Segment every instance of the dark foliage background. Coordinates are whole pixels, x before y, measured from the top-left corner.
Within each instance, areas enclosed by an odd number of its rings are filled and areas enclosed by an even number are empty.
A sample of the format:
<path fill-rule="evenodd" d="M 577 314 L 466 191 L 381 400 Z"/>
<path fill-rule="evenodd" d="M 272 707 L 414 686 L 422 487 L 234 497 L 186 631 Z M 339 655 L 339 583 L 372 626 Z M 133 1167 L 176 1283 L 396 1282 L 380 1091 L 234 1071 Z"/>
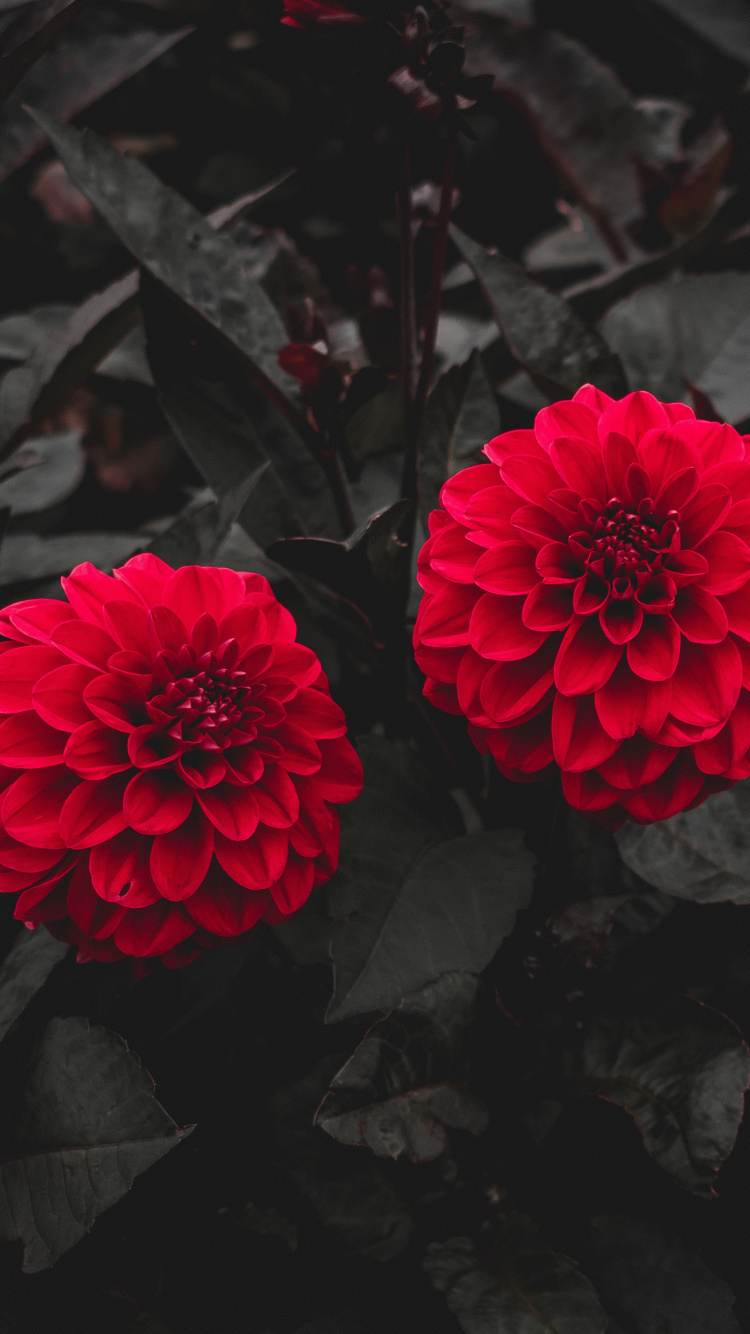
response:
<path fill-rule="evenodd" d="M 750 1145 L 740 1122 L 750 1036 L 750 848 L 746 786 L 646 834 L 629 828 L 616 840 L 566 808 L 554 783 L 514 787 L 474 754 L 462 720 L 423 703 L 413 664 L 402 692 L 390 585 L 403 586 L 396 535 L 403 509 L 341 547 L 283 545 L 298 536 L 345 538 L 320 465 L 312 469 L 301 435 L 272 415 L 241 358 L 259 361 L 262 338 L 236 333 L 220 312 L 234 275 L 263 284 L 279 327 L 292 343 L 327 341 L 348 395 L 335 420 L 357 528 L 397 502 L 404 448 L 398 369 L 399 238 L 395 196 L 403 112 L 386 78 L 399 62 L 400 37 L 384 25 L 309 30 L 281 26 L 282 0 L 111 0 L 78 8 L 0 111 L 0 597 L 59 596 L 59 575 L 88 558 L 105 570 L 148 545 L 176 564 L 196 561 L 260 570 L 318 653 L 364 757 L 365 795 L 342 818 L 342 869 L 291 924 L 215 951 L 181 972 L 130 973 L 20 942 L 10 898 L 0 903 L 1 1235 L 22 1234 L 43 1259 L 22 1272 L 23 1243 L 0 1246 L 1 1334 L 106 1329 L 114 1334 L 557 1334 L 750 1331 Z M 464 0 L 468 75 L 492 74 L 460 136 L 436 370 L 421 443 L 423 519 L 447 473 L 468 463 L 496 430 L 531 425 L 534 411 L 574 389 L 540 327 L 577 315 L 597 325 L 635 387 L 693 399 L 700 414 L 750 423 L 750 9 L 743 0 Z M 80 1218 L 64 1191 L 36 1178 L 29 1157 L 46 1159 L 52 1179 L 71 1136 L 48 1110 L 67 1058 L 84 1085 L 96 1068 L 96 1042 L 80 1016 L 126 1039 L 156 1083 L 162 1123 L 141 1086 L 139 1111 L 122 1130 L 120 1202 Z M 127 215 L 127 199 L 169 186 L 204 215 L 257 191 L 227 226 L 213 314 L 165 274 L 175 235 L 145 235 Z M 415 196 L 417 309 L 424 314 L 444 157 L 444 137 L 429 120 L 410 120 Z M 81 157 L 80 140 L 56 121 L 32 122 L 23 102 L 75 127 L 91 126 L 111 148 Z M 534 282 L 570 297 L 523 325 Z M 99 1125 L 77 1148 L 90 1174 L 109 1141 Z M 41 5 L 0 5 L 0 44 L 19 17 Z M 503 286 L 502 256 L 521 262 L 530 279 Z M 117 1102 L 136 1060 L 117 1047 Z M 84 336 L 65 323 L 94 292 Z M 303 422 L 306 406 L 286 378 L 282 390 Z"/>

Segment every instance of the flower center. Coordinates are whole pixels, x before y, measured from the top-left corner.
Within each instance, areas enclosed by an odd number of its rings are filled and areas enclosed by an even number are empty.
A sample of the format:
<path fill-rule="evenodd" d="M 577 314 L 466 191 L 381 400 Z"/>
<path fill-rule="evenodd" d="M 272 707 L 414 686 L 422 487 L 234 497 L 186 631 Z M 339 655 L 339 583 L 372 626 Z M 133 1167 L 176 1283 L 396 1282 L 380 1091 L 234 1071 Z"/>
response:
<path fill-rule="evenodd" d="M 679 514 L 676 510 L 657 517 L 653 500 L 648 497 L 641 500 L 636 511 L 628 508 L 615 496 L 603 507 L 592 501 L 580 501 L 579 511 L 587 526 L 587 530 L 574 533 L 569 537 L 569 546 L 588 569 L 610 583 L 613 597 L 630 597 L 660 572 L 667 556 L 680 548 Z"/>
<path fill-rule="evenodd" d="M 265 691 L 262 683 L 248 679 L 246 671 L 235 669 L 231 664 L 238 656 L 224 644 L 218 652 L 208 652 L 199 656 L 191 648 L 182 648 L 179 655 L 161 654 L 161 690 L 147 702 L 147 709 L 153 721 L 162 726 L 168 735 L 187 745 L 215 751 L 254 740 L 266 712 L 261 699 Z M 234 640 L 229 642 L 236 651 Z"/>

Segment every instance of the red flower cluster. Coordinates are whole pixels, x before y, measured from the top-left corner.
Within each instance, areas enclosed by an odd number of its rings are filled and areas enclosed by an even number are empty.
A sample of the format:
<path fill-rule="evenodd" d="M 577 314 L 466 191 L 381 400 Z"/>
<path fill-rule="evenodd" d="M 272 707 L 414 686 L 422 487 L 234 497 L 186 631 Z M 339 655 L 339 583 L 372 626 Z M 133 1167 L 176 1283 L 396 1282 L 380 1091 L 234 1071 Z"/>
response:
<path fill-rule="evenodd" d="M 750 773 L 750 439 L 727 425 L 700 420 L 682 403 L 662 404 L 646 392 L 631 393 L 619 402 L 587 385 L 575 397 L 539 411 L 534 428 L 500 434 L 484 448 L 489 461 L 458 473 L 444 485 L 419 562 L 423 597 L 415 631 L 416 660 L 427 676 L 425 692 L 438 707 L 468 717 L 472 739 L 511 778 L 528 782 L 560 767 L 566 800 L 615 827 L 626 818 L 645 823 L 673 815 Z"/>
<path fill-rule="evenodd" d="M 212 567 L 186 566 L 175 571 L 151 554 L 135 556 L 111 577 L 84 563 L 62 582 L 68 602 L 46 599 L 18 602 L 0 612 L 0 673 L 0 891 L 19 893 L 15 916 L 31 927 L 44 922 L 57 937 L 78 944 L 78 960 L 159 956 L 171 968 L 188 963 L 203 949 L 251 930 L 260 919 L 276 923 L 295 911 L 337 867 L 339 823 L 330 803 L 351 801 L 361 790 L 362 770 L 315 654 L 295 641 L 296 626 L 263 577 Z"/>

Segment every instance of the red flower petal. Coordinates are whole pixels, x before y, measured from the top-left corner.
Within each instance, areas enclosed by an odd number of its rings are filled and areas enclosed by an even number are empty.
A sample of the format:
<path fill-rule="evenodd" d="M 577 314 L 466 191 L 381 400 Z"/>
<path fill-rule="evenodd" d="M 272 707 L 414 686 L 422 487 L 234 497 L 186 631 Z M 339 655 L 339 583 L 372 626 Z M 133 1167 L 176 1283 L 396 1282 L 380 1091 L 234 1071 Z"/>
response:
<path fill-rule="evenodd" d="M 674 761 L 678 753 L 674 748 L 655 745 L 653 741 L 639 736 L 623 742 L 613 756 L 597 766 L 600 774 L 608 783 L 615 787 L 630 791 L 656 781 Z"/>
<path fill-rule="evenodd" d="M 522 533 L 528 543 L 538 549 L 552 542 L 564 542 L 567 535 L 560 520 L 540 505 L 525 505 L 514 509 L 512 517 L 512 529 Z M 517 506 L 517 497 L 513 496 L 513 502 Z M 485 532 L 489 530 L 485 524 Z"/>
<path fill-rule="evenodd" d="M 581 403 L 590 408 L 597 418 L 607 408 L 616 401 L 603 391 L 588 383 L 580 387 L 573 396 L 573 402 Z"/>
<path fill-rule="evenodd" d="M 115 596 L 105 604 L 102 610 L 105 629 L 123 650 L 148 655 L 150 648 L 148 615 L 145 609 L 133 594 L 133 599 L 129 601 Z"/>
<path fill-rule="evenodd" d="M 467 540 L 466 530 L 455 525 L 451 525 L 431 539 L 430 564 L 433 570 L 451 580 L 458 582 L 469 583 L 473 582 L 473 573 L 478 554 L 475 546 Z"/>
<path fill-rule="evenodd" d="M 141 769 L 162 767 L 176 759 L 184 751 L 184 744 L 164 732 L 162 728 L 147 723 L 132 730 L 123 744 L 131 763 Z"/>
<path fill-rule="evenodd" d="M 539 442 L 534 430 L 521 428 L 504 432 L 490 440 L 484 447 L 484 454 L 495 463 L 500 464 L 507 457 L 518 454 L 544 457 L 544 451 Z"/>
<path fill-rule="evenodd" d="M 605 471 L 600 449 L 582 439 L 558 439 L 550 446 L 550 458 L 567 485 L 581 496 L 597 500 L 604 504 L 608 499 Z"/>
<path fill-rule="evenodd" d="M 280 879 L 271 885 L 270 892 L 272 899 L 281 912 L 288 916 L 298 910 L 307 899 L 313 887 L 314 875 L 314 864 L 311 860 L 302 858 L 294 852 L 290 851 L 286 867 Z"/>
<path fill-rule="evenodd" d="M 553 704 L 551 728 L 555 760 L 562 769 L 579 772 L 594 768 L 616 751 L 620 743 L 606 732 L 598 719 L 593 695 L 568 697 L 557 693 Z"/>
<path fill-rule="evenodd" d="M 697 770 L 691 752 L 681 752 L 675 761 L 658 780 L 647 787 L 625 794 L 620 794 L 619 800 L 631 815 L 641 821 L 662 820 L 687 808 L 699 794 L 703 785 L 703 775 Z"/>
<path fill-rule="evenodd" d="M 473 611 L 470 624 L 470 642 L 475 651 L 485 658 L 500 661 L 512 661 L 529 657 L 545 642 L 546 634 L 527 628 L 522 617 L 525 601 L 523 597 L 503 597 L 486 592 L 480 598 Z"/>
<path fill-rule="evenodd" d="M 78 617 L 83 620 L 99 626 L 103 626 L 103 605 L 110 599 L 126 599 L 138 602 L 137 596 L 111 576 L 104 573 L 87 561 L 76 567 L 67 578 L 61 578 L 61 584 L 71 606 Z"/>
<path fill-rule="evenodd" d="M 253 789 L 258 805 L 261 822 L 275 828 L 287 828 L 297 820 L 299 813 L 299 800 L 296 788 L 286 772 L 277 764 L 268 764 L 265 769 L 263 777 Z M 248 790 L 234 788 L 233 791 L 240 792 Z"/>
<path fill-rule="evenodd" d="M 546 582 L 558 584 L 574 584 L 585 572 L 582 563 L 566 543 L 551 543 L 540 549 L 536 558 L 536 568 L 538 572 Z"/>
<path fill-rule="evenodd" d="M 360 759 L 351 744 L 345 738 L 323 741 L 318 742 L 322 757 L 322 767 L 316 776 L 316 787 L 322 798 L 331 802 L 340 803 L 352 801 L 360 794 L 363 784 L 363 772 Z"/>
<path fill-rule="evenodd" d="M 640 631 L 643 623 L 643 609 L 635 598 L 611 600 L 608 605 L 599 612 L 599 622 L 607 638 L 613 643 L 619 645 L 625 644 L 636 637 Z"/>
<path fill-rule="evenodd" d="M 575 619 L 565 634 L 556 659 L 554 673 L 556 686 L 563 694 L 572 695 L 587 694 L 601 688 L 612 674 L 622 654 L 622 647 L 611 642 L 604 634 L 597 618 Z"/>
<path fill-rule="evenodd" d="M 13 604 L 2 613 L 3 617 L 8 619 L 10 623 L 9 629 L 3 629 L 3 633 L 8 634 L 12 638 L 16 637 L 11 631 L 15 630 L 21 638 L 49 644 L 51 634 L 61 623 L 71 620 L 71 609 L 67 603 L 48 599 L 30 599 Z"/>
<path fill-rule="evenodd" d="M 476 564 L 473 574 L 474 580 L 477 586 L 492 593 L 510 595 L 524 594 L 530 592 L 539 582 L 535 564 L 535 550 L 524 542 L 514 541 L 505 541 L 497 544 L 480 557 Z"/>
<path fill-rule="evenodd" d="M 732 640 L 727 638 L 723 643 L 711 645 L 695 645 L 683 640 L 678 664 L 672 679 L 672 693 L 670 712 L 680 721 L 700 725 L 710 725 L 726 718 L 737 703 L 742 682 L 742 668 L 740 656 Z"/>
<path fill-rule="evenodd" d="M 207 789 L 215 786 L 227 776 L 226 752 L 220 753 L 193 748 L 184 752 L 174 768 L 186 784 L 194 788 Z M 259 760 L 262 773 L 263 761 Z"/>
<path fill-rule="evenodd" d="M 481 595 L 479 590 L 465 585 L 447 585 L 441 593 L 422 600 L 419 611 L 420 638 L 428 645 L 450 647 L 469 643 L 469 624 L 473 608 Z"/>
<path fill-rule="evenodd" d="M 0 656 L 0 712 L 11 713 L 21 712 L 32 708 L 32 689 L 47 674 L 64 663 L 65 659 L 59 651 L 51 647 L 24 646 L 17 648 L 11 648 Z"/>
<path fill-rule="evenodd" d="M 193 794 L 172 771 L 163 769 L 143 771 L 130 781 L 125 791 L 123 805 L 125 822 L 139 833 L 154 835 L 168 833 L 180 826 L 187 818 L 193 806 Z"/>
<path fill-rule="evenodd" d="M 518 495 L 531 503 L 543 505 L 550 492 L 563 485 L 563 480 L 551 463 L 545 459 L 516 455 L 505 460 L 500 469 L 503 480 Z"/>
<path fill-rule="evenodd" d="M 68 847 L 79 849 L 91 847 L 121 832 L 127 824 L 123 811 L 123 797 L 127 781 L 127 775 L 116 775 L 100 781 L 84 781 L 78 784 L 64 802 L 59 818 L 61 835 Z"/>
<path fill-rule="evenodd" d="M 0 865 L 14 870 L 39 872 L 46 871 L 55 866 L 60 860 L 60 850 L 33 848 L 19 842 L 3 831 L 0 835 Z"/>
<path fill-rule="evenodd" d="M 65 750 L 65 763 L 82 777 L 91 780 L 102 779 L 131 768 L 124 735 L 113 731 L 98 721 L 92 721 L 84 724 L 70 735 Z"/>
<path fill-rule="evenodd" d="M 123 906 L 137 908 L 149 906 L 159 900 L 159 893 L 152 879 L 149 863 L 151 841 L 141 837 L 127 828 L 121 833 L 103 843 L 93 847 L 89 855 L 89 869 L 95 891 L 103 899 Z"/>
<path fill-rule="evenodd" d="M 598 412 L 576 396 L 572 401 L 562 400 L 540 410 L 536 416 L 534 429 L 537 440 L 547 451 L 556 440 L 567 437 L 579 437 L 584 441 L 595 443 L 597 439 Z"/>
<path fill-rule="evenodd" d="M 716 483 L 703 483 L 694 499 L 687 504 L 680 514 L 680 528 L 682 549 L 695 547 L 718 528 L 728 513 L 732 503 L 732 494 L 726 486 Z"/>
<path fill-rule="evenodd" d="M 693 643 L 711 644 L 721 642 L 728 634 L 728 619 L 724 608 L 718 599 L 701 587 L 694 585 L 681 589 L 678 593 L 672 615 L 684 636 Z"/>
<path fill-rule="evenodd" d="M 637 675 L 648 681 L 661 681 L 672 677 L 676 667 L 680 651 L 680 632 L 671 615 L 646 616 L 638 636 L 627 644 L 627 657 L 630 668 Z"/>
<path fill-rule="evenodd" d="M 95 669 L 76 664 L 57 668 L 41 678 L 32 690 L 32 703 L 39 716 L 54 727 L 70 732 L 92 719 L 92 714 L 83 698 L 84 690 L 98 676 Z"/>
<path fill-rule="evenodd" d="M 245 599 L 245 585 L 237 571 L 209 566 L 183 566 L 172 574 L 164 587 L 161 600 L 163 605 L 175 612 L 189 630 L 208 607 L 218 621 Z"/>
<path fill-rule="evenodd" d="M 195 931 L 195 924 L 185 911 L 181 904 L 171 904 L 162 900 L 150 907 L 129 910 L 115 931 L 114 943 L 124 954 L 139 957 L 153 957 L 163 953 L 177 945 Z"/>
<path fill-rule="evenodd" d="M 573 614 L 573 592 L 569 586 L 540 583 L 530 592 L 525 600 L 522 611 L 522 620 L 528 629 L 545 632 L 564 630 L 569 624 Z"/>
<path fill-rule="evenodd" d="M 296 696 L 287 704 L 287 716 L 289 721 L 302 728 L 317 740 L 340 737 L 346 734 L 346 719 L 343 711 L 326 691 L 304 688 L 297 691 Z"/>
<path fill-rule="evenodd" d="M 44 768 L 62 763 L 66 734 L 51 727 L 32 710 L 25 713 L 13 714 L 0 725 L 0 762 L 7 767 L 29 769 Z"/>
<path fill-rule="evenodd" d="M 553 682 L 553 676 L 556 644 L 549 639 L 534 655 L 521 661 L 496 663 L 485 675 L 480 688 L 480 698 L 482 706 L 489 718 L 498 723 L 509 722 L 525 714 L 543 699 Z"/>
<path fill-rule="evenodd" d="M 750 549 L 736 534 L 724 531 L 717 531 L 700 543 L 699 552 L 708 561 L 709 569 L 700 581 L 702 587 L 715 594 L 723 594 L 735 591 L 747 583 L 750 573 Z"/>
<path fill-rule="evenodd" d="M 463 521 L 467 506 L 477 492 L 491 486 L 496 486 L 500 480 L 498 468 L 493 464 L 479 464 L 459 471 L 443 485 L 440 494 L 440 502 L 449 515 L 458 520 Z"/>
<path fill-rule="evenodd" d="M 195 806 L 188 819 L 173 832 L 160 835 L 154 838 L 150 858 L 150 870 L 157 889 L 167 900 L 176 901 L 187 899 L 202 883 L 208 871 L 214 848 L 214 827 Z"/>
<path fill-rule="evenodd" d="M 63 804 L 80 781 L 64 767 L 26 772 L 3 793 L 0 815 L 7 832 L 20 841 L 39 848 L 63 849 L 66 845 L 60 833 L 60 814 Z"/>
<path fill-rule="evenodd" d="M 94 939 L 105 939 L 112 935 L 127 911 L 125 907 L 105 902 L 94 890 L 86 861 L 81 858 L 73 875 L 67 894 L 67 909 L 74 922 L 85 935 Z"/>
<path fill-rule="evenodd" d="M 131 678 L 111 673 L 105 673 L 94 678 L 84 690 L 84 700 L 91 712 L 101 721 L 118 731 L 131 732 L 137 727 L 149 722 L 145 707 L 145 693 Z"/>
<path fill-rule="evenodd" d="M 640 727 L 651 738 L 660 731 L 668 712 L 671 695 L 671 684 L 670 680 L 658 681 L 647 681 L 632 672 L 626 658 L 622 658 L 610 680 L 595 695 L 597 713 L 604 728 L 612 738 L 623 739 L 633 736 Z"/>
<path fill-rule="evenodd" d="M 257 827 L 259 818 L 259 805 L 257 788 L 231 785 L 224 783 L 216 787 L 202 791 L 196 788 L 195 796 L 211 822 L 225 837 L 237 841 L 243 841 L 249 838 Z"/>
<path fill-rule="evenodd" d="M 233 880 L 251 890 L 265 890 L 281 876 L 287 861 L 289 845 L 288 831 L 260 825 L 250 840 L 241 842 L 226 839 L 218 832 L 215 838 L 215 853 L 220 864 Z"/>
<path fill-rule="evenodd" d="M 637 444 L 643 434 L 654 428 L 665 429 L 669 426 L 669 417 L 663 405 L 647 391 L 637 391 L 627 395 L 619 401 L 614 401 L 603 411 L 598 424 L 599 439 L 603 441 L 610 432 L 617 432 Z"/>
<path fill-rule="evenodd" d="M 242 934 L 252 928 L 261 918 L 269 897 L 265 891 L 255 892 L 236 883 L 214 862 L 203 885 L 187 901 L 185 906 L 191 917 L 197 925 L 222 937 L 231 937 Z"/>
<path fill-rule="evenodd" d="M 110 635 L 97 625 L 78 620 L 65 620 L 52 631 L 51 641 L 69 658 L 90 667 L 106 668 L 109 657 L 118 647 Z"/>
<path fill-rule="evenodd" d="M 605 810 L 623 797 L 621 790 L 610 786 L 595 770 L 582 773 L 562 771 L 563 794 L 570 805 L 579 810 L 590 811 Z"/>

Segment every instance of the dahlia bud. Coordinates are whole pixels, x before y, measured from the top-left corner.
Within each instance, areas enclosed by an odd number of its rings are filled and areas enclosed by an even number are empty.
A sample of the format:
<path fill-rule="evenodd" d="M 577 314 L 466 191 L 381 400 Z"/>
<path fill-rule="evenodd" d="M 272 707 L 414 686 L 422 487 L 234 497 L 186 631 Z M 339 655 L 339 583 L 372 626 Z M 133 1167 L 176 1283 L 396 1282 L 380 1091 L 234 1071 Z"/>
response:
<path fill-rule="evenodd" d="M 560 769 L 564 793 L 570 804 L 615 827 L 627 818 L 644 823 L 672 816 L 750 774 L 750 460 L 747 440 L 726 424 L 699 420 L 684 403 L 663 404 L 643 391 L 617 401 L 587 384 L 572 399 L 540 410 L 533 429 L 505 432 L 484 446 L 488 462 L 460 471 L 445 484 L 419 559 L 419 580 L 425 591 L 414 632 L 417 662 L 426 675 L 425 693 L 439 708 L 468 717 L 472 740 L 510 778 L 527 782 Z"/>

